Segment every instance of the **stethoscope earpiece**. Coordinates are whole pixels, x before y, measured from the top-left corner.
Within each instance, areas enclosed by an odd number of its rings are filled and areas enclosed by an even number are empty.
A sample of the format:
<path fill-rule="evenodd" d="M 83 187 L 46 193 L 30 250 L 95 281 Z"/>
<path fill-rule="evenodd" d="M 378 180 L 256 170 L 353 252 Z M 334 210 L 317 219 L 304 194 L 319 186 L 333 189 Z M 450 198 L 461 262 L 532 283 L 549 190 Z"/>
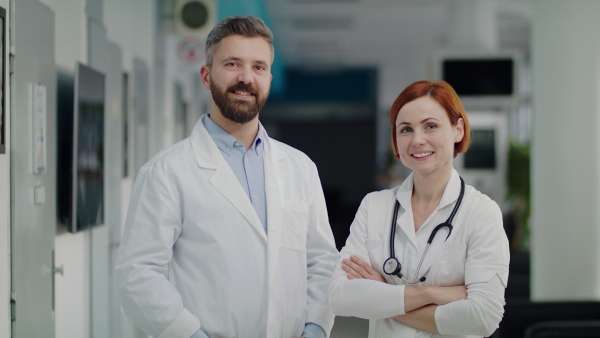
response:
<path fill-rule="evenodd" d="M 393 275 L 403 279 L 410 284 L 415 284 L 427 281 L 425 276 L 429 272 L 429 268 L 424 275 L 417 280 L 409 281 L 405 278 L 401 272 L 401 264 L 395 256 L 394 242 L 397 217 L 400 205 L 399 201 L 396 200 L 391 224 L 390 245 L 390 257 L 384 262 L 383 269 L 387 275 Z M 448 227 L 448 233 L 444 241 L 448 239 L 452 232 L 453 228 L 452 221 L 461 203 L 464 196 L 465 185 L 464 180 L 460 176 L 461 184 L 461 190 L 456 203 L 448 219 L 434 228 L 428 240 L 415 274 L 415 278 L 419 275 L 420 269 L 429 247 L 438 231 L 444 227 Z"/>

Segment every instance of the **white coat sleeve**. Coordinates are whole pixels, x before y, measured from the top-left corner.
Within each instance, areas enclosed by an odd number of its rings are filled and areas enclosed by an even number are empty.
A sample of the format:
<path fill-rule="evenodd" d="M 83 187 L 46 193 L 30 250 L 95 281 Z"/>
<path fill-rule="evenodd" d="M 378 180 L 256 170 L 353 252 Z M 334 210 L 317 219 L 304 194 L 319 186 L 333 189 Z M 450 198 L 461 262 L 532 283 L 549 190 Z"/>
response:
<path fill-rule="evenodd" d="M 441 334 L 452 335 L 466 335 L 489 336 L 496 330 L 503 316 L 505 303 L 504 294 L 508 279 L 509 251 L 509 244 L 502 223 L 502 216 L 500 210 L 495 202 L 489 200 L 485 205 L 477 206 L 468 222 L 469 232 L 467 246 L 467 255 L 465 267 L 465 283 L 467 287 L 468 296 L 466 300 L 459 301 L 440 306 L 436 309 L 435 316 L 436 325 Z"/>
<path fill-rule="evenodd" d="M 307 261 L 307 308 L 306 323 L 314 323 L 320 326 L 325 332 L 328 337 L 334 322 L 334 316 L 328 307 L 327 292 L 331 277 L 332 271 L 339 254 L 336 248 L 334 239 L 328 218 L 325 201 L 318 173 L 315 165 L 311 163 L 311 200 L 309 208 L 309 220 L 306 249 Z"/>
<path fill-rule="evenodd" d="M 349 236 L 337 262 L 329 289 L 329 298 L 330 306 L 334 314 L 342 316 L 351 316 L 368 319 L 382 319 L 405 314 L 404 303 L 404 285 L 394 285 L 366 279 L 360 279 L 348 280 L 346 272 L 341 269 L 342 259 L 346 259 L 353 255 L 372 265 L 366 245 L 368 238 L 367 234 L 369 202 L 369 194 L 362 201 L 351 227 Z"/>
<path fill-rule="evenodd" d="M 181 231 L 182 224 L 180 206 L 177 195 L 171 189 L 166 177 L 153 167 L 146 165 L 139 172 L 132 193 L 123 238 L 120 245 L 116 266 L 117 287 L 122 306 L 127 316 L 139 327 L 152 337 L 169 338 L 190 338 L 200 327 L 199 319 L 184 308 L 180 294 L 168 279 L 169 268 L 173 254 L 173 246 Z"/>

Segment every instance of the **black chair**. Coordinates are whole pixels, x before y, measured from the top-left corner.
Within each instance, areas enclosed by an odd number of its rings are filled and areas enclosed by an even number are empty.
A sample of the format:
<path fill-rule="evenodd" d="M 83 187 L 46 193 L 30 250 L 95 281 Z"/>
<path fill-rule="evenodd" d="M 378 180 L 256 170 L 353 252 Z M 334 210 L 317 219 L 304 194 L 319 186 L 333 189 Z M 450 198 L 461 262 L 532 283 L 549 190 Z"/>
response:
<path fill-rule="evenodd" d="M 507 297 L 504 316 L 498 329 L 493 336 L 503 338 L 523 338 L 527 329 L 538 323 L 545 322 L 565 322 L 600 321 L 600 302 L 594 301 L 546 302 L 534 302 L 524 299 L 508 299 Z M 600 334 L 593 337 L 600 338 Z"/>
<path fill-rule="evenodd" d="M 528 327 L 525 332 L 525 338 L 596 338 L 600 337 L 600 320 L 574 320 L 570 321 L 538 322 Z"/>

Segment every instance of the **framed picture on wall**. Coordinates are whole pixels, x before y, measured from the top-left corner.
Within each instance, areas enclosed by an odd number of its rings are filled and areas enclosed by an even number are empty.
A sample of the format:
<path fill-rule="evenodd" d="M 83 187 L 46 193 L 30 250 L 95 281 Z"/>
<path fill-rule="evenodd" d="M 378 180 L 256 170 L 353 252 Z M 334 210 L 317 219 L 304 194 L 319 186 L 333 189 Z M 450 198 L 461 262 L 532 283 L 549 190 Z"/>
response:
<path fill-rule="evenodd" d="M 6 151 L 6 120 L 5 97 L 6 92 L 5 77 L 6 53 L 5 49 L 6 37 L 6 12 L 4 8 L 0 7 L 0 76 L 0 154 L 4 154 Z"/>

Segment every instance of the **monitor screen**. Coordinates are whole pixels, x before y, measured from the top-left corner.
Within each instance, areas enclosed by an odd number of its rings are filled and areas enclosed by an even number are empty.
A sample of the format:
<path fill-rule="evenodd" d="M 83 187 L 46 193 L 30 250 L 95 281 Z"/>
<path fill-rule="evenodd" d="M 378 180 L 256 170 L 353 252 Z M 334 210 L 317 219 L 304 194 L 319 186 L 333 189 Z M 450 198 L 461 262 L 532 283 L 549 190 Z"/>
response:
<path fill-rule="evenodd" d="M 105 78 L 103 74 L 85 65 L 77 64 L 75 74 L 59 69 L 57 77 L 57 209 L 60 226 L 65 226 L 68 231 L 75 232 L 104 223 L 104 114 Z"/>
<path fill-rule="evenodd" d="M 77 221 L 73 222 L 71 231 L 78 231 L 96 225 L 102 224 L 104 220 L 104 127 L 104 112 L 105 80 L 103 74 L 85 65 L 78 64 L 75 79 L 74 133 L 73 190 L 73 217 Z"/>
<path fill-rule="evenodd" d="M 495 129 L 473 129 L 471 133 L 471 144 L 468 150 L 464 155 L 464 169 L 494 169 L 497 167 L 496 160 L 496 154 Z"/>
<path fill-rule="evenodd" d="M 442 78 L 454 88 L 459 96 L 510 96 L 515 94 L 514 81 L 514 60 L 511 58 L 475 58 L 473 59 L 447 59 L 442 61 Z"/>

